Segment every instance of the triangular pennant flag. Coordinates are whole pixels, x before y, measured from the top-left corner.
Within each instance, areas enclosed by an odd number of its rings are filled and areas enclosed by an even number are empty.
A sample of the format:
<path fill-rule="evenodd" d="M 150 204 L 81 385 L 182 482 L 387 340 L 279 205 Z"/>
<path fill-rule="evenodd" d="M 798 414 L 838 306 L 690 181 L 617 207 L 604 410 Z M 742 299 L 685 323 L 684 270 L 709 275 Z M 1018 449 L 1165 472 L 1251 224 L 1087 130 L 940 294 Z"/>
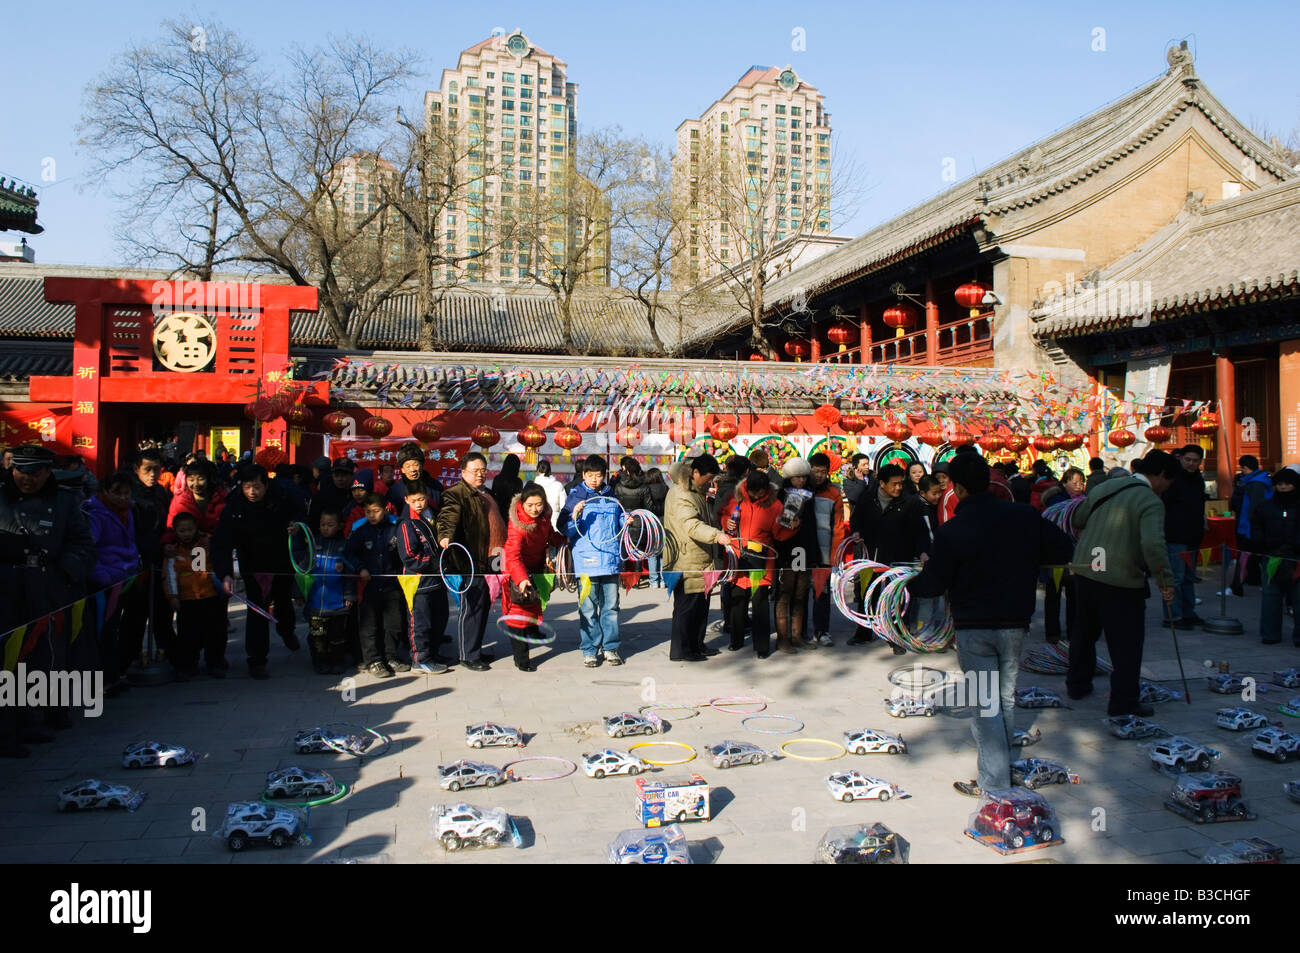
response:
<path fill-rule="evenodd" d="M 454 604 L 458 607 L 460 606 L 460 590 L 462 590 L 463 576 L 456 574 L 448 574 L 443 577 L 446 584 L 447 590 L 452 599 Z"/>
<path fill-rule="evenodd" d="M 874 569 L 866 569 L 857 575 L 855 588 L 857 597 L 860 599 L 864 598 L 867 589 L 874 574 Z"/>
<path fill-rule="evenodd" d="M 295 580 L 305 600 L 308 597 L 314 581 L 314 577 L 309 573 L 295 573 Z M 269 590 L 264 590 L 264 593 L 269 594 Z"/>
<path fill-rule="evenodd" d="M 107 599 L 103 618 L 111 617 L 114 613 L 120 596 L 124 590 L 123 584 L 119 583 L 111 587 L 108 591 Z"/>
<path fill-rule="evenodd" d="M 1248 571 L 1249 561 L 1249 556 L 1245 553 L 1241 553 L 1238 560 L 1239 564 L 1238 579 L 1238 585 L 1244 585 L 1245 579 Z"/>
<path fill-rule="evenodd" d="M 749 573 L 749 580 L 751 589 L 756 589 L 761 585 L 762 581 L 766 574 L 765 570 L 751 570 Z"/>
<path fill-rule="evenodd" d="M 812 569 L 812 588 L 815 596 L 819 599 L 828 582 L 830 577 L 830 568 Z"/>
<path fill-rule="evenodd" d="M 1054 588 L 1058 591 L 1060 590 L 1064 572 L 1064 567 L 1052 568 L 1052 573 Z"/>
<path fill-rule="evenodd" d="M 620 581 L 625 593 L 633 590 L 640 580 L 642 574 L 638 571 L 627 571 L 620 573 Z"/>
<path fill-rule="evenodd" d="M 680 572 L 668 572 L 666 571 L 662 573 L 666 589 L 670 594 L 674 591 L 683 574 Z"/>
<path fill-rule="evenodd" d="M 544 610 L 549 602 L 551 594 L 554 588 L 555 576 L 552 572 L 544 574 L 535 574 L 530 576 L 534 586 L 538 594 L 540 605 L 540 609 Z"/>
<path fill-rule="evenodd" d="M 1283 561 L 1281 557 L 1271 557 L 1267 560 L 1266 567 L 1266 581 L 1271 582 L 1277 570 Z"/>
<path fill-rule="evenodd" d="M 121 586 L 121 591 L 123 595 L 130 590 L 139 577 L 139 573 L 135 576 L 130 577 L 124 581 Z"/>
<path fill-rule="evenodd" d="M 72 605 L 70 615 L 71 621 L 70 640 L 70 644 L 75 643 L 81 632 L 84 620 L 84 612 L 87 599 L 82 599 Z"/>
<path fill-rule="evenodd" d="M 579 589 L 579 603 L 584 602 L 590 593 L 592 586 L 591 580 L 589 576 L 584 574 L 580 576 Z"/>
<path fill-rule="evenodd" d="M 1193 552 L 1190 550 L 1186 550 L 1179 553 L 1180 558 L 1187 564 L 1188 568 L 1194 568 L 1195 566 Z"/>
<path fill-rule="evenodd" d="M 1199 559 L 1200 565 L 1203 571 L 1209 566 L 1212 553 L 1212 548 L 1204 548 L 1199 551 Z"/>
<path fill-rule="evenodd" d="M 50 617 L 44 617 L 35 621 L 30 627 L 21 649 L 18 657 L 19 661 L 28 657 L 41 637 L 49 629 Z"/>
<path fill-rule="evenodd" d="M 705 570 L 702 575 L 704 587 L 704 591 L 707 593 L 711 592 L 717 581 L 727 574 L 725 571 L 715 570 Z"/>
<path fill-rule="evenodd" d="M 106 616 L 106 594 L 101 591 L 94 594 L 96 613 L 96 629 L 97 635 L 102 635 Z"/>
<path fill-rule="evenodd" d="M 502 583 L 502 575 L 498 574 L 490 574 L 485 577 L 487 583 L 489 595 L 489 603 L 497 602 L 501 597 Z"/>
<path fill-rule="evenodd" d="M 23 625 L 10 632 L 4 645 L 4 667 L 6 671 L 15 671 L 17 662 L 27 626 Z"/>
<path fill-rule="evenodd" d="M 401 575 L 397 577 L 398 584 L 405 597 L 408 613 L 412 613 L 414 596 L 421 580 L 420 575 L 411 574 L 407 575 Z"/>

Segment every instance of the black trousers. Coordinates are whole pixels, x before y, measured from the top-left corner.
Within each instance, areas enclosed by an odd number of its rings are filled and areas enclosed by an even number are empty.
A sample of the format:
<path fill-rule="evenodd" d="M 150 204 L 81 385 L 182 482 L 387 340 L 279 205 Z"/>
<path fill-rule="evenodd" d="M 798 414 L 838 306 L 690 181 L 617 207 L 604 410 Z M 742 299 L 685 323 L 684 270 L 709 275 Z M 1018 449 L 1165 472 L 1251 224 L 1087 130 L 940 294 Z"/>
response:
<path fill-rule="evenodd" d="M 244 579 L 248 601 L 266 610 L 273 602 L 277 631 L 282 639 L 294 635 L 295 619 L 293 600 L 295 582 L 290 574 L 276 574 L 272 576 L 268 590 L 264 593 L 254 572 L 244 572 Z M 269 621 L 257 612 L 246 610 L 245 647 L 248 664 L 265 664 L 269 653 Z"/>
<path fill-rule="evenodd" d="M 144 648 L 146 627 L 152 617 L 156 647 L 170 655 L 175 635 L 172 610 L 162 584 L 161 573 L 156 566 L 137 578 L 131 589 L 121 596 L 123 611 L 118 639 L 121 653 L 123 671 L 139 657 Z"/>
<path fill-rule="evenodd" d="M 720 604 L 723 620 L 723 631 L 728 632 L 732 631 L 733 619 L 733 614 L 731 609 L 733 597 L 737 588 L 733 582 L 722 582 L 719 586 Z M 741 634 L 743 639 L 744 626 L 742 618 Z"/>
<path fill-rule="evenodd" d="M 1096 657 L 1096 643 L 1104 631 L 1112 667 L 1108 714 L 1115 715 L 1133 713 L 1138 706 L 1139 682 L 1144 640 L 1145 589 L 1127 589 L 1103 584 L 1083 576 L 1076 576 L 1075 633 L 1071 641 L 1066 685 L 1072 693 L 1086 692 L 1091 686 Z"/>
<path fill-rule="evenodd" d="M 730 602 L 731 613 L 730 646 L 734 649 L 743 648 L 746 616 L 748 607 L 752 600 L 753 610 L 753 617 L 751 625 L 751 634 L 754 651 L 760 654 L 767 654 L 770 650 L 770 612 L 769 599 L 771 587 L 766 585 L 749 588 L 735 587 Z"/>
<path fill-rule="evenodd" d="M 1061 602 L 1065 602 L 1065 632 L 1067 639 L 1071 639 L 1074 629 L 1074 605 L 1075 601 L 1074 586 L 1075 576 L 1067 570 L 1063 575 L 1060 589 L 1057 589 L 1050 575 L 1045 585 L 1044 607 L 1045 635 L 1048 642 L 1058 642 L 1062 633 L 1061 624 Z"/>
<path fill-rule="evenodd" d="M 314 665 L 326 665 L 333 666 L 342 664 L 347 643 L 347 631 L 348 613 L 309 617 L 308 645 Z"/>
<path fill-rule="evenodd" d="M 181 671 L 190 672 L 197 668 L 200 650 L 205 657 L 209 670 L 220 669 L 226 666 L 225 654 L 228 637 L 227 626 L 228 599 L 221 595 L 202 599 L 182 600 L 177 615 L 177 634 L 169 657 L 174 667 Z"/>
<path fill-rule="evenodd" d="M 708 598 L 704 592 L 687 593 L 685 580 L 679 580 L 673 592 L 674 599 L 669 660 L 681 660 L 687 655 L 702 654 L 708 613 Z"/>
<path fill-rule="evenodd" d="M 377 661 L 402 660 L 401 637 L 403 629 L 404 597 L 399 587 L 379 591 L 374 580 L 370 580 L 359 606 L 359 630 L 361 659 L 367 665 Z"/>
<path fill-rule="evenodd" d="M 457 647 L 461 661 L 481 661 L 482 646 L 487 624 L 491 601 L 486 580 L 483 576 L 474 576 L 467 591 L 460 595 L 460 602 L 457 635 Z"/>
<path fill-rule="evenodd" d="M 412 665 L 436 661 L 437 647 L 446 629 L 449 616 L 448 595 L 440 576 L 427 575 L 422 577 L 412 601 L 413 609 L 409 614 L 407 632 Z"/>
<path fill-rule="evenodd" d="M 812 612 L 814 633 L 819 634 L 829 633 L 831 610 L 831 597 L 830 582 L 828 581 L 820 596 L 815 596 L 813 600 L 813 607 Z M 811 573 L 810 575 L 810 587 L 811 585 Z"/>
<path fill-rule="evenodd" d="M 1238 552 L 1252 554 L 1247 557 L 1247 566 L 1244 581 L 1241 576 L 1239 566 L 1235 561 L 1231 569 L 1230 590 L 1235 596 L 1243 596 L 1245 584 L 1258 586 L 1261 582 L 1259 569 L 1260 557 L 1254 554 L 1254 550 L 1261 547 L 1260 542 L 1238 534 L 1235 536 Z"/>

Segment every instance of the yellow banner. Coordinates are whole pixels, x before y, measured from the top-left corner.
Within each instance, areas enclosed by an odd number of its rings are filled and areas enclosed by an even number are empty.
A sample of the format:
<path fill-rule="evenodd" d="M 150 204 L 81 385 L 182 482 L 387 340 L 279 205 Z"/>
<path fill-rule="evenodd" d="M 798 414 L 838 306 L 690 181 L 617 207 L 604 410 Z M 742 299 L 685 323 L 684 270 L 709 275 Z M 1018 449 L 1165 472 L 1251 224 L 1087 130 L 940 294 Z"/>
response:
<path fill-rule="evenodd" d="M 1212 548 L 1204 548 L 1199 551 L 1199 561 L 1202 570 L 1206 569 L 1209 565 L 1212 552 Z"/>
<path fill-rule="evenodd" d="M 584 602 L 590 592 L 592 585 L 589 575 L 581 575 L 580 580 L 579 603 Z"/>
<path fill-rule="evenodd" d="M 71 607 L 71 627 L 70 644 L 75 642 L 79 636 L 83 625 L 83 617 L 86 599 L 82 599 L 75 603 Z"/>
<path fill-rule="evenodd" d="M 16 671 L 16 665 L 27 628 L 25 624 L 12 631 L 4 645 L 4 667 L 6 671 Z"/>
<path fill-rule="evenodd" d="M 1053 581 L 1055 589 L 1060 590 L 1062 580 L 1064 573 L 1064 568 L 1054 568 L 1052 571 Z"/>
<path fill-rule="evenodd" d="M 398 577 L 398 583 L 404 594 L 409 612 L 413 612 L 413 599 L 421 580 L 420 575 L 402 575 Z"/>

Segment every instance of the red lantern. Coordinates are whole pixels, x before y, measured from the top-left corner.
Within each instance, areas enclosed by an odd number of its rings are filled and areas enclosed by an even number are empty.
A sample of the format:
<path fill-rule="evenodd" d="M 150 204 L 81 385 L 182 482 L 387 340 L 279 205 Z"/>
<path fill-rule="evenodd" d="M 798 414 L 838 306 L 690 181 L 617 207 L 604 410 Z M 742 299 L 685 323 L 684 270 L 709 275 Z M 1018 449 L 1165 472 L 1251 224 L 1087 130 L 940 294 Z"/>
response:
<path fill-rule="evenodd" d="M 470 435 L 472 442 L 481 447 L 486 451 L 500 441 L 500 433 L 496 429 L 486 425 L 479 425 L 472 430 Z"/>
<path fill-rule="evenodd" d="M 285 414 L 284 418 L 291 428 L 304 429 L 310 425 L 313 419 L 312 413 L 307 407 L 300 405 L 292 405 Z"/>
<path fill-rule="evenodd" d="M 919 441 L 931 447 L 936 448 L 944 442 L 944 436 L 942 432 L 938 427 L 932 425 L 920 433 L 917 438 Z"/>
<path fill-rule="evenodd" d="M 963 430 L 959 430 L 954 432 L 949 436 L 948 441 L 949 445 L 955 448 L 959 448 L 973 445 L 977 439 L 975 435 Z"/>
<path fill-rule="evenodd" d="M 1158 424 L 1148 427 L 1144 432 L 1144 438 L 1150 443 L 1158 447 L 1168 442 L 1172 439 L 1172 431 L 1168 428 Z"/>
<path fill-rule="evenodd" d="M 335 411 L 324 416 L 322 423 L 327 432 L 336 437 L 342 434 L 349 418 L 343 412 Z"/>
<path fill-rule="evenodd" d="M 525 448 L 525 463 L 531 466 L 536 464 L 537 456 L 537 451 L 546 441 L 546 434 L 533 424 L 532 422 L 518 432 L 517 437 L 519 441 Z"/>
<path fill-rule="evenodd" d="M 1007 444 L 1007 440 L 995 433 L 990 433 L 981 437 L 978 442 L 981 449 L 986 453 L 995 455 L 1001 451 Z"/>
<path fill-rule="evenodd" d="M 756 361 L 761 362 L 766 360 L 765 356 L 758 352 L 754 352 L 749 356 L 749 361 Z"/>
<path fill-rule="evenodd" d="M 279 447 L 264 447 L 258 449 L 254 456 L 254 461 L 269 471 L 273 471 L 288 460 L 288 455 Z"/>
<path fill-rule="evenodd" d="M 393 426 L 390 421 L 382 417 L 369 417 L 362 423 L 362 428 L 366 434 L 376 439 L 382 439 L 392 432 Z"/>
<path fill-rule="evenodd" d="M 854 412 L 850 412 L 842 415 L 839 422 L 842 429 L 850 435 L 849 446 L 852 451 L 857 451 L 857 435 L 867 428 L 868 422 L 865 417 Z"/>
<path fill-rule="evenodd" d="M 1219 427 L 1217 414 L 1210 412 L 1205 412 L 1188 428 L 1199 438 L 1198 442 L 1203 450 L 1208 451 L 1213 447 L 1213 441 Z"/>
<path fill-rule="evenodd" d="M 1132 432 L 1125 429 L 1111 430 L 1108 437 L 1109 442 L 1114 446 L 1121 449 L 1131 445 L 1135 442 L 1137 438 Z"/>
<path fill-rule="evenodd" d="M 274 417 L 286 417 L 295 405 L 292 397 L 285 393 L 281 393 L 269 398 L 269 402 Z"/>
<path fill-rule="evenodd" d="M 265 423 L 275 418 L 276 413 L 269 398 L 259 398 L 254 401 L 247 403 L 244 408 L 245 416 L 250 419 Z"/>
<path fill-rule="evenodd" d="M 989 290 L 976 282 L 968 282 L 958 287 L 953 294 L 959 305 L 969 310 L 969 317 L 975 317 L 979 315 L 983 299 Z"/>
<path fill-rule="evenodd" d="M 803 358 L 808 356 L 811 352 L 810 345 L 806 342 L 794 339 L 785 342 L 783 349 L 787 355 L 796 359 L 796 362 L 801 362 Z"/>
<path fill-rule="evenodd" d="M 1006 449 L 1014 453 L 1018 454 L 1024 451 L 1028 445 L 1028 438 L 1020 434 L 1011 434 L 1006 437 Z"/>
<path fill-rule="evenodd" d="M 685 445 L 693 441 L 698 433 L 694 420 L 688 421 L 684 418 L 680 420 L 672 422 L 668 429 L 668 436 L 674 445 Z"/>
<path fill-rule="evenodd" d="M 917 311 L 905 303 L 900 302 L 885 310 L 882 316 L 885 324 L 890 327 L 896 329 L 896 337 L 901 337 L 906 333 L 906 329 L 913 327 L 917 322 Z"/>
<path fill-rule="evenodd" d="M 570 460 L 572 451 L 582 443 L 582 434 L 571 426 L 564 426 L 555 432 L 554 441 L 562 449 L 565 460 Z"/>
<path fill-rule="evenodd" d="M 885 435 L 893 441 L 893 445 L 895 449 L 900 448 L 903 441 L 907 439 L 911 436 L 911 428 L 905 423 L 896 421 L 888 424 L 884 429 Z"/>
<path fill-rule="evenodd" d="M 616 436 L 617 442 L 627 448 L 630 453 L 635 446 L 641 442 L 642 438 L 642 433 L 638 428 L 632 427 L 624 427 L 617 432 Z"/>
<path fill-rule="evenodd" d="M 818 423 L 828 432 L 834 426 L 841 422 L 842 416 L 839 410 L 830 404 L 823 404 L 814 410 L 814 416 Z"/>
<path fill-rule="evenodd" d="M 858 328 L 844 321 L 831 326 L 827 333 L 830 341 L 838 345 L 838 352 L 845 352 L 848 347 L 857 343 L 859 335 Z"/>
<path fill-rule="evenodd" d="M 412 426 L 412 434 L 416 440 L 425 443 L 431 442 L 437 440 L 441 437 L 440 429 L 431 421 L 419 421 Z"/>
<path fill-rule="evenodd" d="M 1046 434 L 1041 434 L 1034 437 L 1032 443 L 1036 450 L 1041 454 L 1049 453 L 1055 450 L 1058 445 L 1058 441 L 1056 437 Z"/>
<path fill-rule="evenodd" d="M 723 443 L 728 443 L 738 435 L 738 427 L 734 424 L 728 421 L 723 420 L 715 423 L 707 429 L 712 438 Z"/>
<path fill-rule="evenodd" d="M 798 425 L 797 421 L 791 414 L 783 414 L 774 419 L 769 426 L 773 433 L 783 436 L 787 436 L 796 430 Z"/>
<path fill-rule="evenodd" d="M 1072 433 L 1065 433 L 1058 438 L 1058 447 L 1063 450 L 1068 451 L 1074 451 L 1078 449 L 1083 445 L 1084 439 L 1083 435 Z"/>

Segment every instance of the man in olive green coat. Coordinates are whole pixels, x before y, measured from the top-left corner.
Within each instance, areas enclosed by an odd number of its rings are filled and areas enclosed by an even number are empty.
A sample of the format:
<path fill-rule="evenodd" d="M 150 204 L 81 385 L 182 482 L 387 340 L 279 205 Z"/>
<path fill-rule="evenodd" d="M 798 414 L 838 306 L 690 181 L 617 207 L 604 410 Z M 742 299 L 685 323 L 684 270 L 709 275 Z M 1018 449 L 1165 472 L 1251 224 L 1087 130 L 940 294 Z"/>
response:
<path fill-rule="evenodd" d="M 733 538 L 709 523 L 706 491 L 721 470 L 714 456 L 704 454 L 676 466 L 671 487 L 665 501 L 665 542 L 664 571 L 683 574 L 673 588 L 674 602 L 670 651 L 670 661 L 702 661 L 707 659 L 704 640 L 708 611 L 708 601 L 703 574 L 714 566 L 712 545 L 731 545 Z"/>

